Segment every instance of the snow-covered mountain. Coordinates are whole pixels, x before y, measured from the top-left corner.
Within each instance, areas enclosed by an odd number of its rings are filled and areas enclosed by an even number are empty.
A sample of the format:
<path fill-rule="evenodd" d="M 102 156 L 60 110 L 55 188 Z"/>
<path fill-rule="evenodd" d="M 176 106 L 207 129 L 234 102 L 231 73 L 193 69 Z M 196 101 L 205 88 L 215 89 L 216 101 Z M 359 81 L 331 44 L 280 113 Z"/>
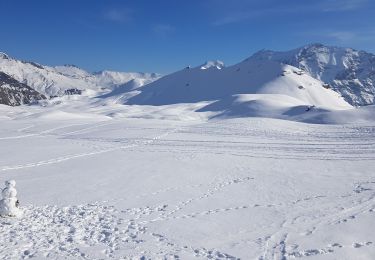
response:
<path fill-rule="evenodd" d="M 32 103 L 38 100 L 45 99 L 46 97 L 31 88 L 25 84 L 18 81 L 6 74 L 0 71 L 0 104 L 3 104 L 13 106 Z"/>
<path fill-rule="evenodd" d="M 64 94 L 67 89 L 77 89 L 82 90 L 86 89 L 99 90 L 98 86 L 93 83 L 87 76 L 83 77 L 74 77 L 63 74 L 53 67 L 45 66 L 32 62 L 27 62 L 14 59 L 6 55 L 2 55 L 0 58 L 0 71 L 4 72 L 18 81 L 27 85 L 37 91 L 49 97 L 52 96 L 59 96 Z"/>
<path fill-rule="evenodd" d="M 106 71 L 94 73 L 90 73 L 73 65 L 68 65 L 52 67 L 42 65 L 32 62 L 21 61 L 13 58 L 4 53 L 0 53 L 0 71 L 8 75 L 18 81 L 40 93 L 48 97 L 61 96 L 67 94 L 72 94 L 83 93 L 87 95 L 95 96 L 99 93 L 108 92 L 130 81 L 135 80 L 140 84 L 147 83 L 158 78 L 159 75 L 152 73 L 136 73 L 118 72 Z"/>
<path fill-rule="evenodd" d="M 92 73 L 90 73 L 74 65 L 64 65 L 62 66 L 55 66 L 54 69 L 60 73 L 68 77 L 78 79 L 84 80 L 102 88 L 107 88 L 112 90 L 129 82 L 133 80 L 137 80 L 142 85 L 150 82 L 160 77 L 160 75 L 153 73 L 131 72 L 124 72 L 110 71 L 106 70 Z"/>
<path fill-rule="evenodd" d="M 311 44 L 300 48 L 289 51 L 281 52 L 266 50 L 260 51 L 248 59 L 253 60 L 271 60 L 280 62 L 294 66 L 304 71 L 313 77 L 324 82 L 330 87 L 341 94 L 347 101 L 353 105 L 369 105 L 375 103 L 375 55 L 364 51 L 359 51 L 349 48 L 333 47 L 320 44 Z"/>
<path fill-rule="evenodd" d="M 154 73 L 134 73 L 106 71 L 91 73 L 72 65 L 68 65 L 52 67 L 14 59 L 0 52 L 0 70 L 16 80 L 28 86 L 47 97 L 60 96 L 67 94 L 81 94 L 91 97 L 99 97 L 105 100 L 105 104 L 115 103 L 130 104 L 164 105 L 184 103 L 195 103 L 203 101 L 221 101 L 229 106 L 233 106 L 251 101 L 250 95 L 258 95 L 255 103 L 258 108 L 260 100 L 277 107 L 281 104 L 290 103 L 290 98 L 294 99 L 294 105 L 323 107 L 331 109 L 346 107 L 348 104 L 338 97 L 338 93 L 349 103 L 356 106 L 374 104 L 375 100 L 375 55 L 362 51 L 358 51 L 348 48 L 330 47 L 319 44 L 311 44 L 294 50 L 283 52 L 264 50 L 258 52 L 244 61 L 232 66 L 226 67 L 222 61 L 209 61 L 199 66 L 193 68 L 189 66 L 182 70 L 163 77 Z M 272 102 L 270 94 L 274 95 Z M 287 96 L 288 101 L 282 100 Z M 241 97 L 237 95 L 247 95 Z"/>
<path fill-rule="evenodd" d="M 166 76 L 143 87 L 141 93 L 129 99 L 127 104 L 154 105 L 168 105 L 182 103 L 195 103 L 205 101 L 209 101 L 207 106 L 201 108 L 197 111 L 213 111 L 220 112 L 224 115 L 239 116 L 260 115 L 293 114 L 304 113 L 312 108 L 318 108 L 331 110 L 346 109 L 351 107 L 338 93 L 324 87 L 321 81 L 315 79 L 298 68 L 278 62 L 266 60 L 257 60 L 249 59 L 233 66 L 225 67 L 210 66 L 210 70 L 203 66 L 192 68 L 188 67 L 180 71 Z"/>
<path fill-rule="evenodd" d="M 140 86 L 141 85 L 146 84 L 155 80 L 159 78 L 161 76 L 155 73 L 150 73 L 128 72 L 122 72 L 108 71 L 106 70 L 104 71 L 97 72 L 93 74 L 95 78 L 96 84 L 110 88 L 117 87 L 125 84 L 129 82 L 134 80 L 138 82 Z"/>

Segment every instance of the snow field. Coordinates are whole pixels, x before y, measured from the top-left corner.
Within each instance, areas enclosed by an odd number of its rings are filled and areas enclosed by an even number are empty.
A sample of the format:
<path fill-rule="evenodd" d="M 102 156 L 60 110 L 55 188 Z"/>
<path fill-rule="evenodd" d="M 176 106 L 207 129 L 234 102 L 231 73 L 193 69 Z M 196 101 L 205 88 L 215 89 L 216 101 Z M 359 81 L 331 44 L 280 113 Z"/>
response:
<path fill-rule="evenodd" d="M 370 259 L 375 253 L 375 239 L 370 227 L 375 224 L 375 178 L 373 170 L 375 162 L 375 128 L 374 124 L 320 125 L 265 118 L 250 118 L 212 121 L 197 120 L 191 121 L 123 118 L 107 119 L 83 118 L 57 119 L 28 115 L 6 113 L 1 120 L 1 158 L 0 162 L 1 180 L 13 178 L 17 180 L 18 197 L 24 210 L 24 217 L 20 219 L 0 219 L 0 236 L 0 256 L 5 259 L 23 258 L 116 259 L 246 259 Z"/>

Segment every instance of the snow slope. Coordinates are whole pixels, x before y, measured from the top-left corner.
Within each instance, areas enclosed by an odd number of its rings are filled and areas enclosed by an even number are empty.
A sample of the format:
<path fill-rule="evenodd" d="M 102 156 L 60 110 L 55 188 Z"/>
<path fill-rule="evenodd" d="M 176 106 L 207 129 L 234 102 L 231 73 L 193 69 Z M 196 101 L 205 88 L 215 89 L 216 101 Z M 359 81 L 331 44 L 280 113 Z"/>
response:
<path fill-rule="evenodd" d="M 322 86 L 321 82 L 311 77 L 295 67 L 265 60 L 259 61 L 248 60 L 230 67 L 221 67 L 211 66 L 209 70 L 203 66 L 188 68 L 166 76 L 143 87 L 138 94 L 129 99 L 125 104 L 152 105 L 166 105 L 210 101 L 210 104 L 199 109 L 198 112 L 219 111 L 223 115 L 235 117 L 250 116 L 263 116 L 279 118 L 290 113 L 297 113 L 301 114 L 309 111 L 312 107 L 327 110 L 334 110 L 351 109 L 350 105 L 346 102 L 335 92 Z"/>
<path fill-rule="evenodd" d="M 267 50 L 263 50 L 255 54 L 248 59 L 253 60 L 271 60 L 285 63 L 300 68 L 313 77 L 329 84 L 333 89 L 339 93 L 352 105 L 365 105 L 374 104 L 375 100 L 375 55 L 364 51 L 358 51 L 350 48 L 346 48 L 329 46 L 325 46 L 321 44 L 310 44 L 294 50 L 283 52 L 279 52 Z"/>
<path fill-rule="evenodd" d="M 375 238 L 371 227 L 375 225 L 375 120 L 342 125 L 312 124 L 275 119 L 251 117 L 226 120 L 206 120 L 198 117 L 205 112 L 195 113 L 195 120 L 179 120 L 155 119 L 162 109 L 179 109 L 181 115 L 183 105 L 153 106 L 129 106 L 119 105 L 90 107 L 80 99 L 52 106 L 9 107 L 0 105 L 0 186 L 6 179 L 16 179 L 19 200 L 26 215 L 20 219 L 0 219 L 0 259 L 260 259 L 354 259 L 371 260 L 375 254 Z M 348 113 L 348 110 L 336 110 L 328 113 Z M 371 110 L 366 116 L 375 115 Z"/>

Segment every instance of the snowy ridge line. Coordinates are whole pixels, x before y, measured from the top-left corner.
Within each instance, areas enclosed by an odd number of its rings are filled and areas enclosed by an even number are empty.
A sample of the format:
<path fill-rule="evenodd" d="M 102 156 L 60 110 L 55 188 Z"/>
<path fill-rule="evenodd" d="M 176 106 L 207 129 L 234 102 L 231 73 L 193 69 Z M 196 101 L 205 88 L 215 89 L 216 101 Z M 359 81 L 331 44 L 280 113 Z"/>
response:
<path fill-rule="evenodd" d="M 135 147 L 152 144 L 154 142 L 169 135 L 169 134 L 177 132 L 180 128 L 176 128 L 161 135 L 154 137 L 149 140 L 138 142 L 135 144 L 128 145 L 111 148 L 101 150 L 92 152 L 90 152 L 75 154 L 64 156 L 59 157 L 32 163 L 10 166 L 3 166 L 0 170 L 1 171 L 17 170 L 21 169 L 34 167 L 52 164 L 58 163 L 73 159 L 90 156 L 106 153 L 119 150 L 132 148 Z"/>

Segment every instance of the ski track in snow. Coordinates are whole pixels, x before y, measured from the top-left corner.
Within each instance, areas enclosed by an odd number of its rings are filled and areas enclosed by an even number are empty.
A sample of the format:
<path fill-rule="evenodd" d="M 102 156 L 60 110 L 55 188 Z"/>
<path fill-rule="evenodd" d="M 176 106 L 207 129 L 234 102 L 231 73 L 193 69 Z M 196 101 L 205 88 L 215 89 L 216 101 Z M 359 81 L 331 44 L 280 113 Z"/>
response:
<path fill-rule="evenodd" d="M 16 136 L 0 137 L 0 140 L 21 139 L 21 138 L 34 137 L 45 137 L 50 135 L 54 135 L 53 132 L 66 128 L 78 126 L 90 125 L 93 123 L 86 123 L 82 124 L 70 124 L 52 128 L 44 130 L 39 132 L 33 133 L 32 132 L 27 134 Z M 60 136 L 65 136 L 84 132 L 85 131 L 97 128 L 104 126 L 111 125 L 108 123 L 104 123 L 106 124 L 96 124 L 93 126 L 91 126 L 74 131 L 64 133 Z M 24 132 L 29 129 L 33 128 L 37 125 L 32 125 L 19 129 L 17 129 L 17 132 Z"/>
<path fill-rule="evenodd" d="M 90 156 L 97 155 L 114 151 L 127 149 L 140 146 L 152 144 L 160 139 L 165 137 L 172 133 L 177 132 L 180 128 L 176 128 L 153 138 L 142 141 L 137 141 L 133 144 L 121 146 L 114 147 L 106 149 L 103 149 L 91 152 L 74 154 L 59 157 L 27 164 L 8 166 L 4 166 L 0 168 L 0 171 L 4 171 L 15 170 L 34 167 L 52 164 L 58 163 L 73 159 Z M 75 131 L 63 134 L 62 136 L 65 136 L 78 133 L 83 133 L 81 132 L 86 130 L 95 128 L 97 127 L 90 127 L 85 129 Z M 65 128 L 63 127 L 56 128 L 41 132 L 41 133 L 45 133 L 57 130 L 58 129 Z M 35 135 L 40 135 L 39 133 Z"/>
<path fill-rule="evenodd" d="M 183 192 L 188 189 L 197 190 L 195 194 L 172 203 L 162 203 L 158 205 L 129 208 L 118 208 L 113 205 L 123 199 L 119 199 L 62 207 L 49 205 L 43 206 L 24 205 L 25 215 L 21 220 L 0 219 L 0 239 L 6 243 L 0 243 L 0 256 L 4 259 L 50 258 L 87 259 L 101 259 L 105 258 L 120 259 L 239 259 L 240 257 L 224 249 L 191 245 L 154 229 L 156 225 L 178 221 L 182 223 L 189 220 L 210 219 L 257 210 L 273 210 L 279 214 L 278 227 L 256 239 L 262 253 L 256 258 L 260 260 L 277 259 L 283 260 L 333 254 L 345 250 L 359 250 L 374 247 L 375 240 L 355 241 L 347 244 L 335 241 L 322 247 L 301 248 L 295 244 L 290 244 L 290 239 L 297 234 L 309 237 L 330 226 L 341 225 L 357 220 L 365 214 L 370 214 L 375 218 L 375 179 L 353 183 L 353 188 L 333 197 L 325 194 L 315 194 L 290 200 L 264 204 L 239 202 L 232 206 L 217 207 L 213 202 L 216 195 L 223 194 L 231 198 L 231 192 L 256 182 L 256 173 L 239 166 L 238 171 L 222 176 L 218 175 L 209 182 L 193 183 L 180 186 L 172 186 L 134 195 L 135 200 L 156 196 L 166 196 L 170 193 Z M 375 128 L 337 127 L 327 127 L 325 133 L 315 132 L 320 126 L 303 126 L 308 128 L 293 132 L 273 130 L 266 131 L 256 127 L 245 129 L 234 125 L 230 126 L 213 122 L 188 127 L 172 127 L 163 133 L 150 138 L 144 136 L 118 140 L 80 136 L 102 127 L 108 127 L 113 123 L 95 124 L 75 124 L 56 127 L 39 132 L 23 135 L 18 138 L 49 136 L 63 138 L 70 143 L 86 147 L 92 151 L 67 155 L 25 164 L 5 166 L 0 167 L 1 172 L 41 166 L 122 150 L 130 150 L 143 151 L 139 147 L 152 145 L 151 153 L 165 153 L 171 150 L 176 161 L 193 160 L 200 155 L 226 155 L 261 158 L 301 160 L 334 160 L 370 161 L 375 159 Z M 319 211 L 312 215 L 303 209 L 314 203 L 320 203 Z M 83 126 L 89 125 L 81 129 L 60 133 L 53 133 L 64 128 Z M 197 203 L 206 203 L 208 209 L 202 210 L 193 209 Z M 31 125 L 17 130 L 22 133 L 36 126 Z M 18 137 L 5 137 L 0 140 L 13 139 Z M 331 200 L 335 200 L 337 205 L 333 208 Z M 204 140 L 195 140 L 196 135 Z"/>

